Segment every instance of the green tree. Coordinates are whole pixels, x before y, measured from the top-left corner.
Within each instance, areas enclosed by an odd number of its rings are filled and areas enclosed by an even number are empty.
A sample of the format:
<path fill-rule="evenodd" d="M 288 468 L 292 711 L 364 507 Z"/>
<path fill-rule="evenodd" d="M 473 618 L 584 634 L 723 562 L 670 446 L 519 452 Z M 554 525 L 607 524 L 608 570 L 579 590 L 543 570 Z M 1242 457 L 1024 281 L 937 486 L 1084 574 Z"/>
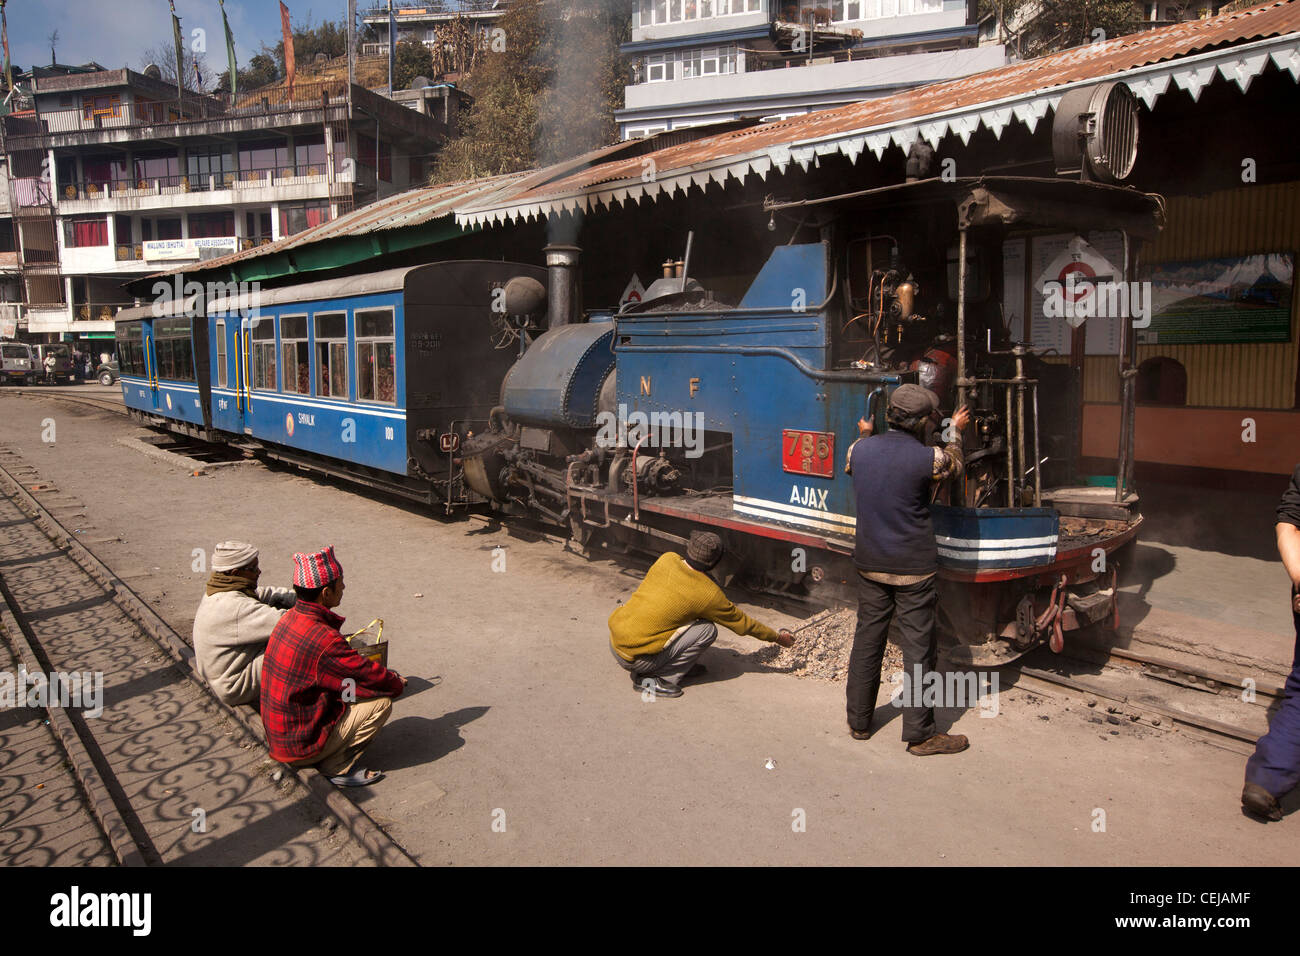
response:
<path fill-rule="evenodd" d="M 421 75 L 431 77 L 433 73 L 433 57 L 428 47 L 418 40 L 408 38 L 398 42 L 395 51 L 393 85 L 394 91 L 407 89 L 414 78 Z"/>
<path fill-rule="evenodd" d="M 1134 0 L 1041 0 L 1036 37 L 1042 49 L 1033 55 L 1064 49 L 1124 35 L 1133 32 L 1139 24 L 1139 10 Z"/>
<path fill-rule="evenodd" d="M 1003 27 L 1003 37 L 1024 57 L 1036 57 L 1100 40 L 1109 39 L 1134 32 L 1141 22 L 1139 5 L 1133 0 L 980 0 L 980 16 L 995 16 Z"/>
<path fill-rule="evenodd" d="M 446 146 L 437 162 L 434 180 L 444 182 L 516 171 L 564 159 L 613 142 L 617 134 L 612 112 L 621 106 L 629 64 L 617 48 L 630 32 L 631 0 L 573 0 L 565 6 L 533 0 L 516 0 L 498 23 L 501 31 L 491 37 L 488 50 L 466 84 L 475 101 L 462 120 L 461 135 Z"/>
<path fill-rule="evenodd" d="M 240 91 L 250 91 L 277 81 L 280 76 L 274 59 L 269 54 L 259 53 L 251 56 L 247 68 L 238 70 L 238 86 Z M 218 75 L 216 89 L 220 91 L 229 91 L 229 71 L 225 70 Z"/>

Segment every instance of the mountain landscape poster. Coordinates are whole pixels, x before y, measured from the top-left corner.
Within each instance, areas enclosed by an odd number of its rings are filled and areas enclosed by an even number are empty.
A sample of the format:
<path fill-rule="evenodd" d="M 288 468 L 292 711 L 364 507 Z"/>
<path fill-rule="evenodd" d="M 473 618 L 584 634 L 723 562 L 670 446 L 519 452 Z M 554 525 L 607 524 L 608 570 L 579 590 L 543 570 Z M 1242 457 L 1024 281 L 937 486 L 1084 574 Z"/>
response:
<path fill-rule="evenodd" d="M 1153 315 L 1149 328 L 1136 330 L 1138 344 L 1286 342 L 1290 340 L 1294 254 L 1290 253 L 1268 253 L 1239 257 L 1163 263 L 1152 266 L 1148 277 L 1152 286 Z"/>

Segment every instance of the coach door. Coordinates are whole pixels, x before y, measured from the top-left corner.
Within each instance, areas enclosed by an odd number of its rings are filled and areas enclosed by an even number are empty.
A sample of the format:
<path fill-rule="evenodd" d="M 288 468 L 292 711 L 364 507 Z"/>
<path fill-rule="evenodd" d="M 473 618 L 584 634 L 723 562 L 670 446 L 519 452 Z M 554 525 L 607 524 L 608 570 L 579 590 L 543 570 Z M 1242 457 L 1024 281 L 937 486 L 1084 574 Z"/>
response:
<path fill-rule="evenodd" d="M 157 348 L 155 333 L 155 322 L 150 319 L 146 319 L 141 322 L 143 342 L 144 369 L 150 393 L 143 399 L 147 408 L 156 411 L 159 406 L 159 392 Z"/>
<path fill-rule="evenodd" d="M 232 321 L 231 326 L 233 338 L 233 353 L 235 364 L 235 373 L 234 377 L 238 426 L 243 433 L 250 434 L 252 430 L 250 424 L 251 401 L 250 320 L 244 316 L 237 323 Z"/>

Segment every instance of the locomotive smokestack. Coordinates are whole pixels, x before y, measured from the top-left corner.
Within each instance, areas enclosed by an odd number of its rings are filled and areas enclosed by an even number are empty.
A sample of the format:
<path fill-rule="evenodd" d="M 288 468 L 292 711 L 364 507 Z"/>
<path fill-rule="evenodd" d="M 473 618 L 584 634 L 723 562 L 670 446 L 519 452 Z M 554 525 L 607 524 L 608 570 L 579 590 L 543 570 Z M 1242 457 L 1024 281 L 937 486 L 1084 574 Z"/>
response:
<path fill-rule="evenodd" d="M 543 250 L 548 271 L 548 324 L 550 328 L 578 322 L 581 315 L 580 246 L 565 244 L 549 244 Z"/>

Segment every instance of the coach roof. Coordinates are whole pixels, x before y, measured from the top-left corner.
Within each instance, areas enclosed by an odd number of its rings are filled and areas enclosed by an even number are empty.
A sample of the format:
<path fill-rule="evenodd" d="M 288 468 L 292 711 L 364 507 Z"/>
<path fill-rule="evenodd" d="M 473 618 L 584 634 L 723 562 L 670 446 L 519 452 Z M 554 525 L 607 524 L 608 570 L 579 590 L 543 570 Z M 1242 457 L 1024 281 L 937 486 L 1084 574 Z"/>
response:
<path fill-rule="evenodd" d="M 242 292 L 236 295 L 216 295 L 207 306 L 207 313 L 212 314 L 248 310 L 289 303 L 345 298 L 403 290 L 407 275 L 416 270 L 430 267 L 425 264 L 282 287 Z"/>
<path fill-rule="evenodd" d="M 134 306 L 120 310 L 114 317 L 114 322 L 193 315 L 198 299 L 198 295 L 191 295 L 180 301 L 174 300 L 161 301 L 139 306 Z"/>

